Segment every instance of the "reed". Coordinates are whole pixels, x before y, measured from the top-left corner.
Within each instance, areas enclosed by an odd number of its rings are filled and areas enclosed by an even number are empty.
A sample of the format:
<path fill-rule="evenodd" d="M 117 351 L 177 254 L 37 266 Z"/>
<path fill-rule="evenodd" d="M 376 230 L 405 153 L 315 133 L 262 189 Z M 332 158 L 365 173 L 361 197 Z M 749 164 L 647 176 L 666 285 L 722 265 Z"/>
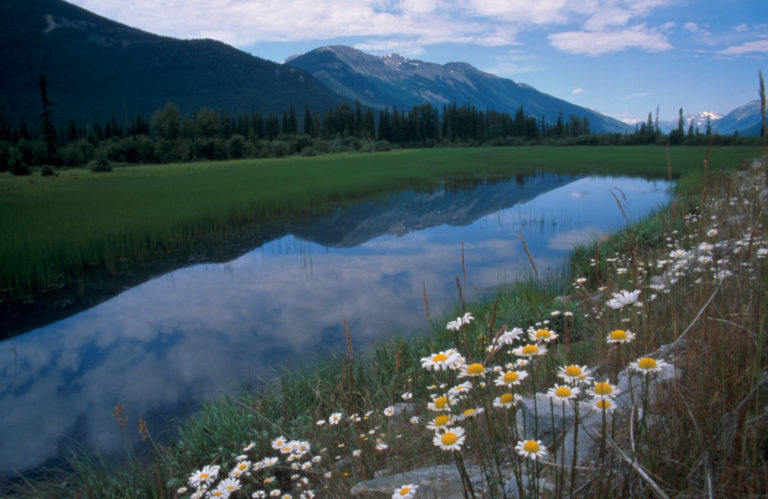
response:
<path fill-rule="evenodd" d="M 284 370 L 262 390 L 211 403 L 182 427 L 180 439 L 165 449 L 150 448 L 155 458 L 130 467 L 139 477 L 104 470 L 84 459 L 74 463 L 78 472 L 69 477 L 71 495 L 105 496 L 119 489 L 125 497 L 191 496 L 205 484 L 209 493 L 226 482 L 222 478 L 246 461 L 250 475 L 237 475 L 235 498 L 278 490 L 298 498 L 309 490 L 322 497 L 348 497 L 353 486 L 384 470 L 388 475 L 438 463 L 454 465 L 466 496 L 521 494 L 565 497 L 690 496 L 758 497 L 768 491 L 768 464 L 763 450 L 768 427 L 764 404 L 768 393 L 766 339 L 768 248 L 762 164 L 710 177 L 705 198 L 698 192 L 683 194 L 668 208 L 593 247 L 579 249 L 562 279 L 548 284 L 533 279 L 506 290 L 486 303 L 457 305 L 454 320 L 432 321 L 432 332 L 406 340 L 396 338 L 364 354 L 353 350 L 355 331 L 348 331 L 348 352 L 310 367 Z M 530 421 L 534 414 L 563 413 L 574 406 L 575 427 Z M 404 497 L 425 484 L 399 482 L 384 493 Z M 617 402 L 618 371 L 623 371 L 624 403 Z M 45 493 L 61 486 L 35 482 L 34 493 Z M 200 478 L 205 466 L 216 466 L 217 479 Z M 544 391 L 552 402 L 537 406 L 532 395 Z M 580 436 L 593 437 L 597 451 L 591 452 Z M 517 412 L 525 396 L 534 408 Z M 599 409 L 597 427 L 585 423 Z M 676 374 L 656 381 L 662 369 Z"/>
<path fill-rule="evenodd" d="M 84 170 L 65 170 L 55 177 L 16 177 L 0 174 L 0 231 L 4 235 L 0 248 L 0 290 L 17 297 L 50 286 L 68 283 L 94 270 L 113 272 L 162 258 L 169 252 L 185 252 L 204 241 L 225 239 L 246 228 L 327 210 L 335 204 L 401 188 L 427 189 L 456 179 L 529 174 L 542 170 L 574 174 L 630 174 L 662 177 L 666 171 L 665 150 L 653 147 L 534 147 L 401 150 L 387 153 L 334 155 L 312 158 L 293 158 L 124 167 L 103 175 Z M 672 148 L 670 155 L 679 175 L 699 168 L 702 148 Z M 719 169 L 753 153 L 750 148 L 713 148 L 710 162 Z"/>

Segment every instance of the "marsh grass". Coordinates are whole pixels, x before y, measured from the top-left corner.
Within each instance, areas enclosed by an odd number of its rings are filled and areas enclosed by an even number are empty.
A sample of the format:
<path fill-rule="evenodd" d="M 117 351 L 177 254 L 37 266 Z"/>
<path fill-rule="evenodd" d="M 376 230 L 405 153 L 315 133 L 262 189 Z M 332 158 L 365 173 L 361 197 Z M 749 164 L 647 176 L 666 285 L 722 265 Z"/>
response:
<path fill-rule="evenodd" d="M 654 147 L 522 147 L 518 148 L 421 149 L 372 154 L 346 154 L 315 157 L 119 167 L 112 172 L 97 175 L 85 169 L 64 170 L 54 177 L 14 177 L 4 173 L 0 178 L 0 287 L 9 296 L 19 296 L 51 286 L 69 283 L 90 271 L 101 270 L 114 273 L 164 256 L 169 252 L 187 251 L 203 240 L 227 240 L 241 229 L 258 224 L 268 224 L 327 210 L 336 204 L 401 188 L 430 189 L 444 182 L 450 184 L 460 179 L 498 177 L 531 174 L 542 170 L 567 174 L 631 174 L 664 177 L 665 150 Z M 700 168 L 702 148 L 673 148 L 670 154 L 678 175 Z M 713 148 L 711 158 L 712 168 L 721 168 L 756 154 L 752 149 L 740 147 Z"/>
<path fill-rule="evenodd" d="M 454 314 L 464 318 L 467 310 L 475 318 L 449 330 L 442 319 L 433 321 L 430 333 L 410 339 L 394 339 L 363 354 L 354 350 L 354 331 L 350 331 L 348 351 L 309 368 L 284 370 L 261 390 L 208 404 L 181 428 L 179 439 L 166 448 L 148 444 L 148 457 L 134 460 L 127 473 L 107 470 L 97 461 L 77 458 L 66 489 L 42 481 L 34 484 L 35 493 L 66 490 L 78 496 L 173 497 L 181 486 L 189 487 L 190 474 L 206 465 L 220 465 L 223 477 L 245 454 L 252 463 L 270 455 L 279 458 L 276 465 L 254 470 L 239 482 L 243 488 L 231 497 L 246 497 L 258 490 L 280 490 L 296 497 L 310 489 L 320 497 L 348 497 L 353 486 L 360 481 L 439 463 L 457 465 L 466 496 L 505 497 L 504 483 L 514 476 L 517 493 L 561 497 L 695 496 L 724 497 L 761 496 L 768 490 L 768 442 L 766 324 L 768 269 L 765 200 L 760 199 L 766 158 L 760 164 L 743 166 L 727 175 L 712 174 L 683 185 L 697 185 L 708 194 L 682 187 L 678 199 L 665 209 L 614 236 L 574 252 L 568 275 L 551 284 L 533 280 L 520 284 L 481 304 L 458 304 Z M 629 375 L 630 405 L 604 415 L 595 436 L 598 450 L 583 465 L 578 458 L 590 451 L 578 447 L 578 432 L 591 430 L 575 426 L 570 434 L 553 429 L 538 459 L 528 457 L 547 431 L 536 422 L 535 431 L 516 423 L 515 410 L 495 406 L 502 394 L 529 396 L 554 386 L 562 366 L 586 365 L 596 380 L 614 383 L 630 361 L 648 358 L 674 365 L 675 375 L 657 383 L 655 373 Z M 515 327 L 553 330 L 559 337 L 546 345 L 547 354 L 520 364 L 509 348 L 487 349 Z M 483 371 L 498 369 L 475 378 L 458 378 L 455 369 L 425 370 L 424 360 L 453 349 L 462 356 L 465 371 L 478 364 Z M 435 432 L 425 427 L 440 414 L 452 414 L 451 428 L 461 428 L 460 450 L 444 451 L 434 442 Z M 290 439 L 306 439 L 317 461 L 301 472 L 290 468 L 294 462 L 309 462 L 309 457 L 292 459 L 270 445 L 280 435 Z M 493 382 L 509 362 L 528 374 L 521 384 L 502 388 Z M 605 305 L 618 290 L 640 290 L 640 305 L 631 304 L 615 309 Z M 472 383 L 445 413 L 429 409 L 466 380 Z M 538 415 L 564 412 L 571 402 L 557 400 L 533 406 Z M 623 344 L 608 344 L 605 337 L 616 328 L 636 333 L 636 340 Z M 485 493 L 468 480 L 477 465 L 485 483 Z M 527 334 L 514 342 L 513 347 L 530 343 Z M 578 397 L 587 403 L 586 385 Z M 338 425 L 329 422 L 339 412 Z"/>

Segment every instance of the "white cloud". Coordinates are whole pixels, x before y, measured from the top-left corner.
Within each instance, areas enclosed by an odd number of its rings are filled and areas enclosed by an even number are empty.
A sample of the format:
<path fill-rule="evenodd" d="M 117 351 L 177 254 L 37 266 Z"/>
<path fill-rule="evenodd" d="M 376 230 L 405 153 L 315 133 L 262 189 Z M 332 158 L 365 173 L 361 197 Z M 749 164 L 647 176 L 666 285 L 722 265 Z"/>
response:
<path fill-rule="evenodd" d="M 745 32 L 749 30 L 748 24 L 744 23 L 734 27 L 733 30 L 737 32 Z"/>
<path fill-rule="evenodd" d="M 396 39 L 382 39 L 380 40 L 372 40 L 360 43 L 354 45 L 354 48 L 366 52 L 379 52 L 396 53 L 407 56 L 416 56 L 422 54 L 424 49 L 412 40 Z"/>
<path fill-rule="evenodd" d="M 579 94 L 584 92 L 584 90 L 580 88 L 575 88 L 572 90 L 572 94 L 575 95 Z"/>
<path fill-rule="evenodd" d="M 659 51 L 670 50 L 672 46 L 664 35 L 656 30 L 650 29 L 644 24 L 639 24 L 621 30 L 603 31 L 572 31 L 552 34 L 548 36 L 551 45 L 561 51 L 592 56 L 596 56 L 632 48 L 637 48 L 650 51 Z"/>
<path fill-rule="evenodd" d="M 700 31 L 700 30 L 699 26 L 695 23 L 691 22 L 688 22 L 683 25 L 683 28 L 691 32 L 695 33 Z"/>
<path fill-rule="evenodd" d="M 739 45 L 729 47 L 716 53 L 720 55 L 730 56 L 741 55 L 757 52 L 768 52 L 768 40 L 758 40 L 754 41 L 746 42 Z"/>
<path fill-rule="evenodd" d="M 239 47 L 272 42 L 324 41 L 346 37 L 409 39 L 409 50 L 398 49 L 413 54 L 421 53 L 421 47 L 438 43 L 469 43 L 484 46 L 516 45 L 519 30 L 556 25 L 570 25 L 591 32 L 601 33 L 625 26 L 646 16 L 654 9 L 667 4 L 669 0 L 498 0 L 337 0 L 327 2 L 317 2 L 313 0 L 135 0 L 131 2 L 107 2 L 103 0 L 71 0 L 76 4 L 117 21 L 155 33 L 178 38 L 194 38 L 211 37 Z M 659 47 L 658 42 L 646 41 L 633 45 L 640 48 Z M 574 36 L 564 33 L 555 38 L 560 46 L 567 43 L 562 37 Z M 382 42 L 364 42 L 362 46 L 374 46 Z"/>

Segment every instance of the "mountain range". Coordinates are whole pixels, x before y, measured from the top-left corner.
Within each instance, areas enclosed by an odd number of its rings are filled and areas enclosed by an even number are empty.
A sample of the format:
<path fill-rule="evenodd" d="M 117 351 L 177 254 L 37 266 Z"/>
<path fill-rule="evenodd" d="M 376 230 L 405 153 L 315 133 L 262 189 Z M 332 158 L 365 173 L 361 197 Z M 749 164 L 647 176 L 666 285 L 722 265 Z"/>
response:
<path fill-rule="evenodd" d="M 342 104 L 357 101 L 374 109 L 392 108 L 405 109 L 428 103 L 440 109 L 453 103 L 513 114 L 522 106 L 527 115 L 554 123 L 560 115 L 566 122 L 572 115 L 588 119 L 592 132 L 629 132 L 633 128 L 620 121 L 544 93 L 528 85 L 492 75 L 463 62 L 440 64 L 408 59 L 398 55 L 374 56 L 346 46 L 327 46 L 293 57 L 279 65 L 214 40 L 182 40 L 160 36 L 117 23 L 61 0 L 0 0 L 0 111 L 0 118 L 15 124 L 22 120 L 35 128 L 41 116 L 40 76 L 45 74 L 53 121 L 61 125 L 71 119 L 81 125 L 112 120 L 127 123 L 139 115 L 148 116 L 171 101 L 187 116 L 205 107 L 234 114 L 257 112 L 280 113 L 292 106 L 300 112 L 306 106 L 318 114 Z M 722 133 L 756 134 L 759 130 L 759 107 L 755 118 L 755 103 L 750 103 L 713 123 L 713 129 Z"/>
<path fill-rule="evenodd" d="M 591 129 L 603 132 L 623 132 L 630 129 L 625 123 L 541 92 L 532 87 L 481 71 L 466 63 L 454 62 L 443 65 L 405 58 L 397 54 L 373 56 L 347 46 L 326 46 L 288 59 L 286 63 L 306 70 L 336 93 L 351 100 L 359 99 L 362 104 L 372 107 L 393 106 L 409 108 L 427 102 L 440 108 L 455 102 L 460 105 L 468 102 L 481 110 L 493 110 L 513 114 L 522 106 L 528 116 L 543 117 L 553 124 L 560 115 L 567 121 L 571 115 L 588 118 Z"/>
<path fill-rule="evenodd" d="M 292 105 L 302 110 L 306 104 L 319 112 L 338 106 L 344 99 L 331 91 L 303 70 L 261 59 L 214 40 L 180 40 L 155 35 L 117 23 L 60 0 L 0 0 L 0 98 L 5 100 L 6 114 L 10 120 L 24 119 L 29 125 L 37 126 L 41 111 L 39 76 L 45 74 L 53 119 L 62 122 L 71 119 L 80 124 L 108 121 L 114 115 L 121 122 L 131 120 L 138 114 L 148 116 L 171 100 L 183 111 L 190 114 L 203 107 L 230 112 L 282 112 Z"/>
<path fill-rule="evenodd" d="M 402 110 L 428 103 L 440 108 L 454 102 L 460 105 L 469 103 L 479 109 L 514 113 L 521 105 L 528 115 L 554 122 L 560 114 L 567 121 L 571 114 L 588 118 L 592 131 L 621 132 L 629 129 L 624 123 L 538 91 L 532 87 L 486 73 L 464 63 L 436 64 L 406 59 L 397 55 L 378 57 L 347 47 L 322 47 L 280 64 L 259 58 L 214 40 L 181 40 L 155 35 L 109 20 L 61 0 L 0 0 L 0 92 L 6 119 L 15 122 L 21 119 L 36 127 L 41 111 L 39 77 L 45 73 L 53 120 L 61 124 L 71 119 L 80 124 L 107 121 L 114 117 L 120 122 L 132 120 L 136 115 L 149 115 L 172 100 L 184 114 L 190 115 L 204 107 L 232 113 L 281 112 L 292 106 L 302 111 L 305 106 L 321 113 L 344 102 L 352 103 L 358 98 L 363 105 L 376 109 L 395 106 Z"/>
<path fill-rule="evenodd" d="M 724 135 L 731 135 L 737 132 L 741 135 L 756 136 L 760 134 L 762 124 L 761 105 L 760 100 L 754 100 L 729 112 L 725 115 L 710 111 L 706 111 L 692 115 L 684 115 L 684 126 L 686 134 L 692 122 L 694 130 L 698 128 L 703 134 L 706 128 L 708 119 L 713 133 Z M 659 125 L 662 131 L 667 132 L 678 128 L 679 120 L 660 121 Z"/>

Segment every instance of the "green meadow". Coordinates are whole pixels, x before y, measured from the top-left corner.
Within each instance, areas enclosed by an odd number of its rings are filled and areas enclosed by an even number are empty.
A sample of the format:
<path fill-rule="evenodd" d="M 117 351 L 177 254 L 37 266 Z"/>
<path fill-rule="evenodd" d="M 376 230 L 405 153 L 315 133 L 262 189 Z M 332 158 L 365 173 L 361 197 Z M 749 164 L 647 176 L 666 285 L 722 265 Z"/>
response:
<path fill-rule="evenodd" d="M 0 175 L 0 289 L 18 297 L 55 284 L 65 284 L 93 269 L 112 271 L 160 258 L 168 252 L 183 251 L 202 241 L 227 237 L 240 228 L 308 214 L 346 201 L 401 188 L 427 188 L 452 179 L 509 176 L 545 171 L 578 174 L 640 175 L 666 178 L 671 170 L 672 177 L 704 171 L 706 147 L 680 147 L 620 146 L 612 147 L 538 147 L 452 148 L 403 150 L 381 153 L 360 153 L 323 156 L 117 167 L 113 172 L 97 173 L 84 169 L 61 170 L 56 177 Z M 745 158 L 760 156 L 755 147 L 714 147 L 708 155 L 711 168 L 735 167 Z"/>

